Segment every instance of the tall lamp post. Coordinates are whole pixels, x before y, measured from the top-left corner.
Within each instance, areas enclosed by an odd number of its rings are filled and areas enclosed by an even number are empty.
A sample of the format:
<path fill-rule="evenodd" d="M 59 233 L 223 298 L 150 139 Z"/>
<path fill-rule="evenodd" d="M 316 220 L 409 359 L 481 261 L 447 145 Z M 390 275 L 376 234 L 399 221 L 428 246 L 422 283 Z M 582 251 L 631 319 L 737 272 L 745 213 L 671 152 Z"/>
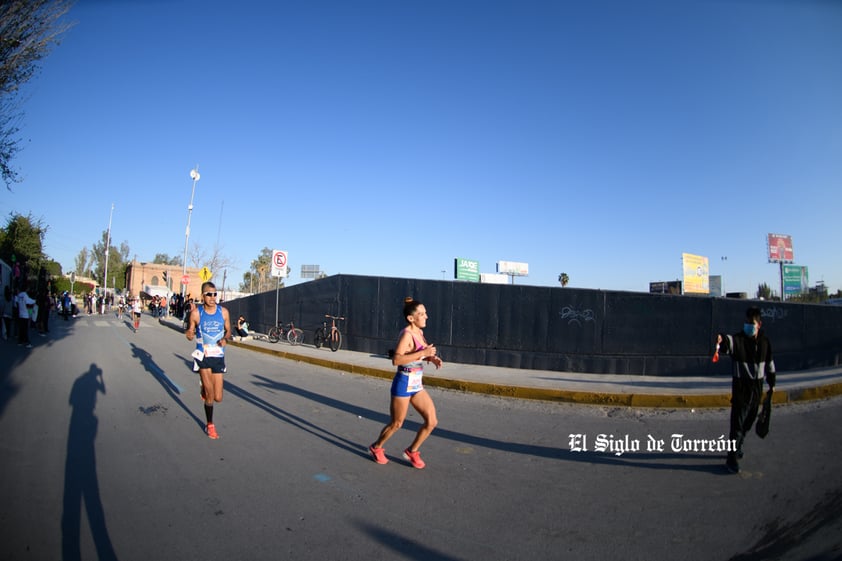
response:
<path fill-rule="evenodd" d="M 105 253 L 105 261 L 103 279 L 103 301 L 100 313 L 104 315 L 106 306 L 107 288 L 108 262 L 110 251 L 110 236 L 113 216 L 114 204 L 112 204 L 106 240 Z"/>
<path fill-rule="evenodd" d="M 198 165 L 189 173 L 192 180 L 192 189 L 190 203 L 188 207 L 188 214 L 185 239 L 185 243 L 183 261 L 182 279 L 186 274 L 186 263 L 189 239 L 190 231 L 190 224 L 193 207 L 193 202 L 196 188 L 196 184 L 200 178 L 200 174 L 198 172 Z M 186 285 L 182 283 L 182 288 L 181 293 L 183 298 L 185 295 Z"/>

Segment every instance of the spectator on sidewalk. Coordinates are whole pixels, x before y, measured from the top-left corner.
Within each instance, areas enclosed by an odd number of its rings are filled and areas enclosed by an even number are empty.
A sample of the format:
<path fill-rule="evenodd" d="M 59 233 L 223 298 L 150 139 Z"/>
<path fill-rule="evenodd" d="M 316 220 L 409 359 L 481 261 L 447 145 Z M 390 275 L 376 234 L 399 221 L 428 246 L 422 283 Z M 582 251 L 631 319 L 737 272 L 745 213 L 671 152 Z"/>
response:
<path fill-rule="evenodd" d="M 5 340 L 13 336 L 12 320 L 13 318 L 12 311 L 15 304 L 12 300 L 12 294 L 10 284 L 3 287 L 3 294 L 0 298 L 0 319 L 3 323 L 2 332 L 4 341 Z"/>
<path fill-rule="evenodd" d="M 241 341 L 249 335 L 248 330 L 248 323 L 245 319 L 241 314 L 238 319 L 237 324 L 236 330 L 239 337 Z"/>
<path fill-rule="evenodd" d="M 16 297 L 18 314 L 18 345 L 28 348 L 32 347 L 29 337 L 29 333 L 30 325 L 32 321 L 31 317 L 31 313 L 34 308 L 36 302 L 28 294 L 24 287 L 21 288 Z"/>
<path fill-rule="evenodd" d="M 39 335 L 44 336 L 49 332 L 49 316 L 52 306 L 52 302 L 49 294 L 43 292 L 38 296 L 37 303 L 37 316 L 35 321 L 37 330 Z"/>

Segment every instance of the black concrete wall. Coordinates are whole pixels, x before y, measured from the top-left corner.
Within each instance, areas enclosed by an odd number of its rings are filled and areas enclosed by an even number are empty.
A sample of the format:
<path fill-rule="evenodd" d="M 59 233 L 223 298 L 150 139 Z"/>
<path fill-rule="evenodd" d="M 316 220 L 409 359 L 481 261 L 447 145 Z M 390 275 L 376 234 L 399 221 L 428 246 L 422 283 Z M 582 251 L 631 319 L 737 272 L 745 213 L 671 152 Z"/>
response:
<path fill-rule="evenodd" d="M 566 288 L 484 284 L 460 282 L 338 275 L 224 303 L 234 319 L 242 313 L 254 329 L 265 333 L 275 322 L 276 298 L 281 322 L 292 322 L 306 331 L 305 344 L 313 343 L 313 330 L 323 322 L 325 314 L 342 315 L 343 349 L 383 355 L 394 346 L 399 331 L 406 325 L 402 315 L 403 299 L 409 295 L 424 303 L 430 316 L 425 333 L 427 340 L 437 346 L 445 361 L 543 370 L 644 375 L 705 375 L 730 373 L 730 359 L 711 363 L 715 333 L 740 331 L 747 306 L 757 305 L 764 315 L 764 328 L 772 340 L 778 371 L 840 365 L 842 361 L 842 307 Z"/>

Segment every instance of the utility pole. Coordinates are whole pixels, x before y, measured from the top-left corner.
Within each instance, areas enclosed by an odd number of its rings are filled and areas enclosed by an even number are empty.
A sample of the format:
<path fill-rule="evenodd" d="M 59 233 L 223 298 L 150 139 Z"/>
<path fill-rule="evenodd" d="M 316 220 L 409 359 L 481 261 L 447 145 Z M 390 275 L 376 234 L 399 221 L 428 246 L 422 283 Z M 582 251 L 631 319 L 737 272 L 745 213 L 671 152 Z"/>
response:
<path fill-rule="evenodd" d="M 104 314 L 105 310 L 107 291 L 108 264 L 110 249 L 110 235 L 113 217 L 114 203 L 112 203 L 105 248 L 105 263 L 103 281 L 103 301 L 101 309 L 101 313 Z"/>
<path fill-rule="evenodd" d="M 185 238 L 185 243 L 182 267 L 182 280 L 186 275 L 186 263 L 189 239 L 190 231 L 190 224 L 196 187 L 196 184 L 200 178 L 200 174 L 198 172 L 198 163 L 195 168 L 189 173 L 192 180 L 192 189 L 190 203 L 188 207 L 188 214 Z M 186 288 L 182 281 L 182 287 L 181 292 L 183 298 L 185 294 Z"/>

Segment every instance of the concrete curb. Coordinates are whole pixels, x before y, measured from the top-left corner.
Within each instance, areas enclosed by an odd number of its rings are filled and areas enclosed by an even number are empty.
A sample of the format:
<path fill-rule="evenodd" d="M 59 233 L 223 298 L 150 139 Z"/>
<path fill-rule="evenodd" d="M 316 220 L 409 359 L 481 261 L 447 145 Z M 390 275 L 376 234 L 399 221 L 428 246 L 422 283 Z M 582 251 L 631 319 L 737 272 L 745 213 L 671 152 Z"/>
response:
<path fill-rule="evenodd" d="M 496 384 L 439 377 L 435 375 L 424 375 L 424 385 L 466 392 L 522 399 L 594 405 L 648 408 L 730 408 L 731 393 L 694 395 L 596 392 L 527 387 L 503 384 Z M 231 340 L 229 344 L 249 350 L 278 357 L 341 371 L 391 380 L 395 371 L 351 364 L 347 362 L 309 356 L 288 351 L 271 349 Z M 781 404 L 819 400 L 842 395 L 842 382 L 803 388 L 785 389 L 775 389 L 772 403 Z M 180 326 L 159 318 L 159 323 L 176 331 L 183 332 Z"/>

